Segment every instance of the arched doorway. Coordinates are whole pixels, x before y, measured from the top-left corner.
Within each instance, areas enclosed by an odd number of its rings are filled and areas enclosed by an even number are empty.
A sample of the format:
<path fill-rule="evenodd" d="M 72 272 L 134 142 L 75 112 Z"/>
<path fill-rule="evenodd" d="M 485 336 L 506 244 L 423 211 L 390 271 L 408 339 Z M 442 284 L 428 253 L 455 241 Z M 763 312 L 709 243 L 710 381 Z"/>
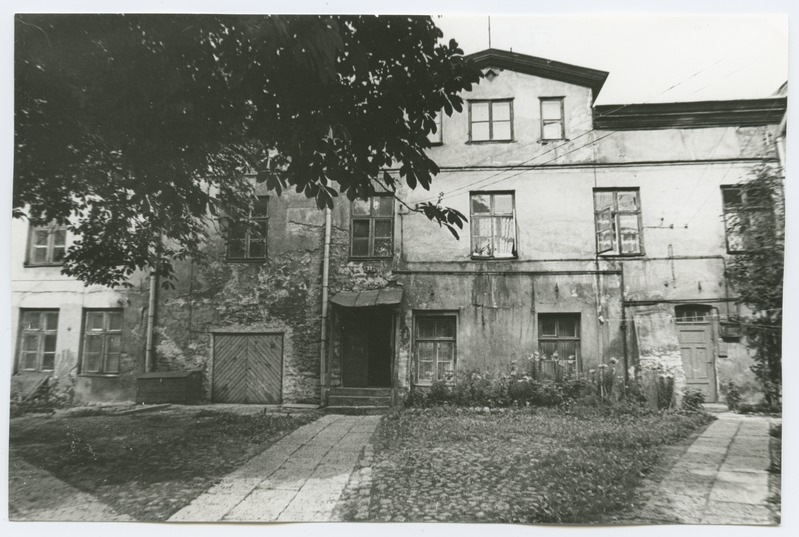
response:
<path fill-rule="evenodd" d="M 686 378 L 686 388 L 703 392 L 708 403 L 717 401 L 716 376 L 716 353 L 713 341 L 715 316 L 715 309 L 707 305 L 695 304 L 679 305 L 675 307 L 675 320 L 677 328 L 683 366 Z"/>

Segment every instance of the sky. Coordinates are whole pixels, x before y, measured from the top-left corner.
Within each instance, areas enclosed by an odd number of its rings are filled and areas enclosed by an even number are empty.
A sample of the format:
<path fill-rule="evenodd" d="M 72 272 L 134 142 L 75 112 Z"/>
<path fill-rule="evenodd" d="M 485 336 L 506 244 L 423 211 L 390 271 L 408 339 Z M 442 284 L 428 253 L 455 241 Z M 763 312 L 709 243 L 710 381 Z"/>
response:
<path fill-rule="evenodd" d="M 609 76 L 597 100 L 597 104 L 619 104 L 647 102 L 670 102 L 692 100 L 717 100 L 766 97 L 774 93 L 788 78 L 788 17 L 783 15 L 754 14 L 742 15 L 663 14 L 651 15 L 629 13 L 622 15 L 538 15 L 526 14 L 504 15 L 445 15 L 435 20 L 447 38 L 455 38 L 467 54 L 488 48 L 490 19 L 491 47 L 522 53 L 609 72 Z"/>

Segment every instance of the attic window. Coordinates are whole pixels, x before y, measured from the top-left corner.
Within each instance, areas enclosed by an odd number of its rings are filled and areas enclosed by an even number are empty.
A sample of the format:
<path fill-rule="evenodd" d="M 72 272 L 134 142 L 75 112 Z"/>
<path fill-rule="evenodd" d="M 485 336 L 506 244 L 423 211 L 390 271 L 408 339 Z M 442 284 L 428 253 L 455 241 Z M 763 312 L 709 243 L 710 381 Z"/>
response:
<path fill-rule="evenodd" d="M 500 100 L 479 100 L 469 101 L 469 136 L 470 142 L 512 141 L 513 137 L 512 118 L 512 107 L 513 103 L 512 99 L 502 99 Z"/>
<path fill-rule="evenodd" d="M 490 81 L 491 81 L 498 76 L 498 73 L 492 69 L 488 69 L 484 74 L 484 78 L 485 78 Z"/>

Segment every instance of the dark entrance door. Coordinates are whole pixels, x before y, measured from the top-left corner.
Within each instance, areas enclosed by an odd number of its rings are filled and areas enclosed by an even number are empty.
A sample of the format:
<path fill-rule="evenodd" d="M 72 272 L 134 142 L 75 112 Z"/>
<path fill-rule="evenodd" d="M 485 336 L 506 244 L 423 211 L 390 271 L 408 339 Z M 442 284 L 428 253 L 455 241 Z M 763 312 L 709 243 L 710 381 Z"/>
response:
<path fill-rule="evenodd" d="M 391 387 L 392 330 L 393 319 L 392 312 L 380 307 L 351 308 L 342 313 L 343 345 L 342 382 L 345 387 Z"/>

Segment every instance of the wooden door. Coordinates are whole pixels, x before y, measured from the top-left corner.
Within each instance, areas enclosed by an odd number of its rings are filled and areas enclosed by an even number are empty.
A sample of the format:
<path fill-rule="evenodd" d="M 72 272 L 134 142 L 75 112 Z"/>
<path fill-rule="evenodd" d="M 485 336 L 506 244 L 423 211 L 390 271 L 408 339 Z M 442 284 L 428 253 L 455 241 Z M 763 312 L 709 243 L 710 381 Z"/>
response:
<path fill-rule="evenodd" d="M 678 323 L 678 334 L 683 366 L 685 372 L 687 388 L 704 392 L 706 402 L 716 402 L 715 354 L 712 343 L 711 325 L 707 323 Z"/>
<path fill-rule="evenodd" d="M 212 398 L 213 402 L 265 404 L 280 404 L 282 396 L 282 334 L 215 334 L 214 339 L 214 348 L 212 390 Z"/>
<path fill-rule="evenodd" d="M 355 322 L 345 324 L 345 330 L 343 334 L 343 343 L 342 384 L 346 387 L 367 387 L 369 378 L 368 361 L 368 339 L 363 326 L 357 326 Z"/>

